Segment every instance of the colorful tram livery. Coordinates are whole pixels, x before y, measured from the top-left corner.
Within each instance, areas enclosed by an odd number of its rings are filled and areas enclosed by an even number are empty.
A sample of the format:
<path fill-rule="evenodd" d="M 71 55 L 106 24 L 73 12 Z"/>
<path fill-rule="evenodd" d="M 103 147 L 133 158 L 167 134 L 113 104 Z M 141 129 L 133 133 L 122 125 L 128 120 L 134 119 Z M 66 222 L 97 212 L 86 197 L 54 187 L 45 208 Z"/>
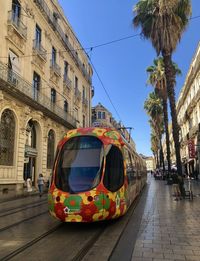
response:
<path fill-rule="evenodd" d="M 117 130 L 108 128 L 82 128 L 68 131 L 66 135 L 58 145 L 57 153 L 54 165 L 51 185 L 49 191 L 48 198 L 49 210 L 52 215 L 64 222 L 92 222 L 102 220 L 114 219 L 125 214 L 131 204 L 139 193 L 146 182 L 146 166 L 144 162 L 136 152 L 130 149 L 129 145 L 123 138 Z"/>

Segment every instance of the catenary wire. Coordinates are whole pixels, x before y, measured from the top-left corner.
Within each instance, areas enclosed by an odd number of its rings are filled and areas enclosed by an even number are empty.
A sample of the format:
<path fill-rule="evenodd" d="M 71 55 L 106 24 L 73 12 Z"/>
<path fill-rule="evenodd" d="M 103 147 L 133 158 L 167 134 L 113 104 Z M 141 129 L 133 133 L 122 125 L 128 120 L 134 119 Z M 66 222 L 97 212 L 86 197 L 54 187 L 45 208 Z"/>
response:
<path fill-rule="evenodd" d="M 60 53 L 70 52 L 81 51 L 81 50 L 84 51 L 98 48 L 108 45 L 112 44 L 129 39 L 136 37 L 141 36 L 141 33 L 137 33 L 139 34 L 130 35 L 125 37 L 119 38 L 115 40 L 110 41 L 100 44 L 89 47 L 82 48 L 70 49 L 69 51 L 67 50 L 61 50 Z M 31 55 L 26 55 L 18 56 L 18 58 L 25 58 L 30 57 L 37 56 L 37 54 L 29 54 Z M 199 19 L 200 17 L 200 15 L 196 15 L 198 16 L 190 17 L 189 20 Z M 8 56 L 0 56 L 1 59 L 8 59 Z M 52 52 L 48 52 L 48 53 L 45 54 L 47 55 L 52 55 Z"/>

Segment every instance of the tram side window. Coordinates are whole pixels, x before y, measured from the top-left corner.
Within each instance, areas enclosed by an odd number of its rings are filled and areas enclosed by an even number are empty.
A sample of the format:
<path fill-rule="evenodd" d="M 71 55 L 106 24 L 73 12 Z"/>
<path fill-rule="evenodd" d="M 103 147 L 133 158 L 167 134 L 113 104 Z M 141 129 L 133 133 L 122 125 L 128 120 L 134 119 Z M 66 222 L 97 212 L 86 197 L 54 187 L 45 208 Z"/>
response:
<path fill-rule="evenodd" d="M 136 175 L 136 174 L 133 163 L 131 155 L 129 151 L 125 150 L 126 160 L 126 170 L 129 184 L 131 184 L 131 185 L 135 183 Z"/>
<path fill-rule="evenodd" d="M 110 191 L 114 192 L 118 190 L 123 184 L 124 182 L 124 170 L 123 157 L 121 152 L 119 148 L 115 146 L 112 145 L 106 157 L 106 166 L 105 171 L 104 178 L 103 182 L 105 187 Z"/>

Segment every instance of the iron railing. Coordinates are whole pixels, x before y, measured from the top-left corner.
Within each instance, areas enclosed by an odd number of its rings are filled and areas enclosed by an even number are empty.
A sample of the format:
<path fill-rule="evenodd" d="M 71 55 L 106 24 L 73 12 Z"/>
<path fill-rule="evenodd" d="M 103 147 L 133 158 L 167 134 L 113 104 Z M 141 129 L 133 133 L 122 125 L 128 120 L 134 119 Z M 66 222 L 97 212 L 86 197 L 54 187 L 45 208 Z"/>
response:
<path fill-rule="evenodd" d="M 87 98 L 83 97 L 82 96 L 82 101 L 84 106 L 88 106 L 88 102 Z"/>
<path fill-rule="evenodd" d="M 81 98 L 81 92 L 77 89 L 79 88 L 75 88 L 74 91 L 75 99 L 76 99 L 80 100 Z"/>
<path fill-rule="evenodd" d="M 63 86 L 66 87 L 71 90 L 72 88 L 72 81 L 67 77 L 69 76 L 64 75 L 63 78 Z"/>
<path fill-rule="evenodd" d="M 70 43 L 68 39 L 67 38 L 65 33 L 61 27 L 57 22 L 54 17 L 53 14 L 44 0 L 34 0 L 34 1 L 43 14 L 45 15 L 48 22 L 51 26 L 54 31 L 57 32 L 62 41 L 64 45 L 68 50 L 78 66 L 89 83 L 91 83 L 91 78 L 88 72 L 87 72 L 78 56 L 77 57 L 76 51 Z"/>
<path fill-rule="evenodd" d="M 50 60 L 50 69 L 54 71 L 57 75 L 61 76 L 61 67 L 55 62 L 52 61 L 54 60 Z"/>
<path fill-rule="evenodd" d="M 42 43 L 38 42 L 35 38 L 35 40 L 33 40 L 33 50 L 35 50 L 39 56 L 41 56 L 46 62 L 47 58 L 47 52 L 41 44 Z"/>
<path fill-rule="evenodd" d="M 26 39 L 27 39 L 27 28 L 22 22 L 20 18 L 21 17 L 18 17 L 12 10 L 8 12 L 8 24 L 10 24 L 17 30 L 20 35 Z"/>
<path fill-rule="evenodd" d="M 6 65 L 1 62 L 0 63 L 0 81 L 4 80 L 3 81 L 7 84 L 0 84 L 0 89 L 3 88 L 13 95 L 18 95 L 24 102 L 25 98 L 29 98 L 30 101 L 32 106 L 33 106 L 35 102 L 41 109 L 45 114 L 46 111 L 48 115 L 53 113 L 54 114 L 58 117 L 65 121 L 65 123 L 69 123 L 71 126 L 76 127 L 76 119 L 70 114 L 66 112 L 62 108 L 51 102 L 51 99 L 39 91 L 36 92 L 32 85 L 27 81 L 12 70 L 9 69 Z"/>

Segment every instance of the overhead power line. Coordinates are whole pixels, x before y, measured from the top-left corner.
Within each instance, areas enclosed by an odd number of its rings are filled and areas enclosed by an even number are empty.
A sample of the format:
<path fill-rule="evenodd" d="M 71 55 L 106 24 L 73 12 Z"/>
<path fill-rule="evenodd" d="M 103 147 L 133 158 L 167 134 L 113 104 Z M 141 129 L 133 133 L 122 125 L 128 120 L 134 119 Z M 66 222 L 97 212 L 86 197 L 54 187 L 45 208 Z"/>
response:
<path fill-rule="evenodd" d="M 67 50 L 61 50 L 60 53 L 71 52 L 81 51 L 81 50 L 86 52 L 87 54 L 86 50 L 92 51 L 94 49 L 109 45 L 122 41 L 133 38 L 140 36 L 141 36 L 141 33 L 139 33 L 137 34 L 131 35 L 123 37 L 113 40 L 96 45 L 88 47 L 83 48 L 79 48 Z M 30 57 L 37 56 L 37 54 L 33 54 L 27 55 L 17 56 L 20 58 L 25 58 Z M 200 17 L 200 15 L 196 15 L 198 16 L 191 17 L 190 20 L 199 19 Z M 8 56 L 0 56 L 0 58 L 4 59 L 8 59 Z M 52 55 L 52 52 L 49 52 L 45 54 L 48 55 Z"/>
<path fill-rule="evenodd" d="M 113 102 L 112 101 L 112 100 L 103 82 L 101 78 L 100 77 L 100 76 L 91 60 L 90 58 L 90 62 L 92 66 L 92 67 L 96 74 L 98 79 L 100 82 L 109 100 L 112 106 L 118 117 L 121 122 L 122 122 L 121 118 Z"/>

